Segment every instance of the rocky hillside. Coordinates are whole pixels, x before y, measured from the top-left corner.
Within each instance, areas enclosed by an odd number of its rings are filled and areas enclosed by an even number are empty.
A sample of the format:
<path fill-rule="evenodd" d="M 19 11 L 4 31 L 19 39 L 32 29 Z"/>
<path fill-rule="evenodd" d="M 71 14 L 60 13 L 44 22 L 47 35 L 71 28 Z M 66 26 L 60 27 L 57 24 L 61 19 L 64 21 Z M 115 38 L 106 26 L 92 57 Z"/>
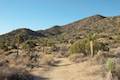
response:
<path fill-rule="evenodd" d="M 17 29 L 10 32 L 6 34 L 2 35 L 3 36 L 11 36 L 11 37 L 16 35 L 23 34 L 27 36 L 25 37 L 30 36 L 32 36 L 30 37 L 35 36 L 33 37 L 42 36 L 40 37 L 45 36 L 41 34 L 36 32 L 36 31 L 31 30 L 26 28 L 19 28 L 21 29 Z"/>
<path fill-rule="evenodd" d="M 120 16 L 117 16 L 113 17 L 108 17 L 98 21 L 93 24 L 90 25 L 90 28 L 91 26 L 93 30 L 98 29 L 100 31 L 109 32 L 114 33 L 112 32 L 116 33 L 120 31 Z"/>
<path fill-rule="evenodd" d="M 56 26 L 58 25 L 54 26 L 51 28 L 44 30 L 39 30 L 36 32 L 43 34 L 45 36 L 52 36 L 61 34 L 63 32 L 62 27 L 63 26 Z"/>
<path fill-rule="evenodd" d="M 35 31 L 29 30 L 31 29 L 22 28 L 21 29 L 17 29 L 5 34 L 1 35 L 0 38 L 1 41 L 7 41 L 12 42 L 10 41 L 15 41 L 16 37 L 19 36 L 23 38 L 24 40 L 25 41 L 31 39 L 37 39 L 39 37 L 44 37 L 44 35 Z"/>
<path fill-rule="evenodd" d="M 0 41 L 7 41 L 5 40 L 13 41 L 13 38 L 14 40 L 16 35 L 21 35 L 24 39 L 25 41 L 31 39 L 35 39 L 47 37 L 51 37 L 51 36 L 55 38 L 59 38 L 63 39 L 68 40 L 76 38 L 81 38 L 81 36 L 83 36 L 89 33 L 90 32 L 102 32 L 106 33 L 105 32 L 109 34 L 110 33 L 114 32 L 118 34 L 119 32 L 120 21 L 120 17 L 119 16 L 111 17 L 105 17 L 101 15 L 96 15 L 92 16 L 76 21 L 72 23 L 61 26 L 54 26 L 48 29 L 44 30 L 33 31 L 29 29 L 24 28 L 15 30 L 6 34 L 0 36 Z"/>
<path fill-rule="evenodd" d="M 100 15 L 95 15 L 93 16 L 92 16 L 79 20 L 69 24 L 63 26 L 64 29 L 67 30 L 75 29 L 76 30 L 88 27 L 89 25 L 93 24 L 98 21 L 103 19 L 107 17 L 105 17 Z"/>

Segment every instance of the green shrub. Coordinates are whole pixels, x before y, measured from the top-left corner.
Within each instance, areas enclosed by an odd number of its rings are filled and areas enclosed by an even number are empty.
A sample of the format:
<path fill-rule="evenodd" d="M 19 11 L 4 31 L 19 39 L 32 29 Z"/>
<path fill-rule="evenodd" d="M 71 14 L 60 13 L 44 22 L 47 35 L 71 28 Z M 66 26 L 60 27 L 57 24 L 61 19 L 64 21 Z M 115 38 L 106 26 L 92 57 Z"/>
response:
<path fill-rule="evenodd" d="M 35 47 L 36 45 L 36 43 L 34 41 L 30 40 L 26 41 L 24 44 L 23 42 L 22 48 L 28 50 Z"/>
<path fill-rule="evenodd" d="M 90 55 L 90 43 L 89 39 L 85 38 L 86 39 L 79 40 L 74 43 L 73 42 L 73 46 L 72 44 L 69 50 L 70 55 L 71 54 L 78 53 L 84 53 L 84 55 Z M 95 54 L 100 50 L 102 50 L 105 51 L 110 49 L 108 47 L 107 44 L 101 42 L 95 41 L 94 42 L 93 46 L 94 50 L 94 54 Z"/>
<path fill-rule="evenodd" d="M 72 44 L 69 50 L 70 53 L 73 54 L 73 53 L 84 53 L 85 55 L 88 55 L 86 54 L 87 53 L 87 50 L 91 50 L 87 47 L 88 43 L 87 43 L 87 40 L 85 39 L 84 40 L 80 40 L 75 42 L 75 43 L 73 43 L 73 45 Z M 87 48 L 86 47 L 87 47 Z"/>

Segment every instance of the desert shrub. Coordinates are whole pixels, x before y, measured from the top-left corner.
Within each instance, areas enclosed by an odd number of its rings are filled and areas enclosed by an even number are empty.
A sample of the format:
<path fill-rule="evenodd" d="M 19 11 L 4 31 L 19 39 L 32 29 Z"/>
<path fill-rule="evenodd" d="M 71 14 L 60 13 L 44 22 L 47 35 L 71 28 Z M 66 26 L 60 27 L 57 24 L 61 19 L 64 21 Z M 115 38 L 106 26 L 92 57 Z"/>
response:
<path fill-rule="evenodd" d="M 36 44 L 34 41 L 29 40 L 27 41 L 24 43 L 23 42 L 22 49 L 24 49 L 26 51 L 27 55 L 28 56 L 30 61 L 33 60 L 33 61 L 37 61 L 38 56 L 39 57 L 34 51 L 35 49 L 33 48 L 37 45 Z"/>
<path fill-rule="evenodd" d="M 5 42 L 1 42 L 0 45 L 0 49 L 4 50 L 5 51 L 9 50 L 8 49 L 8 47 Z"/>
<path fill-rule="evenodd" d="M 57 44 L 57 41 L 53 38 L 51 37 L 49 38 L 42 38 L 38 40 L 38 42 L 40 46 L 44 46 L 45 48 L 45 46 L 50 47 L 54 46 L 56 42 Z"/>
<path fill-rule="evenodd" d="M 53 45 L 52 47 L 51 45 L 51 50 L 52 52 L 57 51 L 59 51 L 59 47 L 55 45 Z"/>
<path fill-rule="evenodd" d="M 96 41 L 94 45 L 94 49 L 95 49 L 94 53 L 97 53 L 99 50 L 104 51 L 109 51 L 109 47 L 108 44 L 102 42 L 98 42 Z"/>
<path fill-rule="evenodd" d="M 79 40 L 74 43 L 73 42 L 73 46 L 72 44 L 69 50 L 70 55 L 71 54 L 78 53 L 84 53 L 84 55 L 89 55 L 90 53 L 90 43 L 89 39 L 85 38 L 86 39 Z M 103 50 L 104 51 L 109 50 L 108 45 L 104 43 L 96 41 L 95 40 L 93 45 L 94 53 L 95 55 L 99 50 Z"/>
<path fill-rule="evenodd" d="M 13 44 L 11 44 L 10 47 L 10 49 L 17 49 L 17 46 Z"/>
<path fill-rule="evenodd" d="M 84 40 L 78 40 L 80 41 L 75 41 L 77 42 L 73 43 L 73 46 L 72 44 L 69 50 L 69 51 L 71 54 L 76 53 L 84 53 L 86 56 L 86 50 L 85 49 L 87 48 L 85 48 L 87 44 L 85 43 L 88 41 Z"/>
<path fill-rule="evenodd" d="M 105 64 L 107 59 L 109 58 L 107 57 L 112 57 L 108 54 L 110 53 L 106 51 L 98 51 L 96 55 L 92 58 L 92 62 L 96 63 L 97 64 L 101 64 L 101 65 Z"/>
<path fill-rule="evenodd" d="M 35 47 L 36 45 L 34 41 L 30 40 L 26 41 L 24 44 L 23 42 L 22 48 L 25 49 L 30 49 Z"/>
<path fill-rule="evenodd" d="M 41 58 L 40 63 L 40 64 L 45 65 L 53 65 L 54 63 L 53 55 L 49 54 L 45 55 Z"/>
<path fill-rule="evenodd" d="M 67 57 L 68 55 L 68 46 L 64 44 L 61 44 L 59 47 L 58 52 L 57 50 L 55 56 L 58 57 Z"/>
<path fill-rule="evenodd" d="M 47 46 L 51 46 L 50 47 L 54 46 L 55 42 L 54 40 L 50 39 L 48 39 L 47 44 Z"/>

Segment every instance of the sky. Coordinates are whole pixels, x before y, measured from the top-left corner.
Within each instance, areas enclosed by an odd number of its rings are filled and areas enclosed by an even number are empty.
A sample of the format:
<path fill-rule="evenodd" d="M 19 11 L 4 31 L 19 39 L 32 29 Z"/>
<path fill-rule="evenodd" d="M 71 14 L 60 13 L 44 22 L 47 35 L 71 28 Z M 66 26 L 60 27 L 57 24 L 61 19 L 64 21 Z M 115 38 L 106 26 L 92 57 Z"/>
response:
<path fill-rule="evenodd" d="M 74 21 L 90 16 L 97 14 L 100 14 L 104 16 L 113 16 L 120 15 L 120 0 L 0 0 L 0 34 L 6 33 L 12 30 L 20 28 L 28 28 L 34 30 L 46 29 L 51 27 L 55 25 L 62 25 L 67 24 Z"/>

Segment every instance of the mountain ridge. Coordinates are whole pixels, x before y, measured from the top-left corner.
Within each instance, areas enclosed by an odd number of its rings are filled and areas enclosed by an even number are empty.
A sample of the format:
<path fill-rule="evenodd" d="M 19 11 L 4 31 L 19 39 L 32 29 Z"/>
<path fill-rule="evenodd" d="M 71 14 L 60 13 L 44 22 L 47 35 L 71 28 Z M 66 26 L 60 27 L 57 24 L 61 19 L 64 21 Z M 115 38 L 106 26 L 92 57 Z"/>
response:
<path fill-rule="evenodd" d="M 118 31 L 120 24 L 119 25 L 120 21 L 120 16 L 104 17 L 106 16 L 98 15 L 99 14 L 95 15 L 81 19 L 82 20 L 78 20 L 68 24 L 61 26 L 57 25 L 52 27 L 45 30 L 40 30 L 34 31 L 30 29 L 24 28 L 17 29 L 5 34 L 1 35 L 0 34 L 0 39 L 2 38 L 7 39 L 5 38 L 8 37 L 10 38 L 7 38 L 8 40 L 10 39 L 11 41 L 14 37 L 15 38 L 16 35 L 21 34 L 22 34 L 22 35 L 25 39 L 25 41 L 31 39 L 35 39 L 45 37 L 56 37 L 56 36 L 60 37 L 63 36 L 61 37 L 67 36 L 65 37 L 67 41 L 68 40 L 73 38 L 77 36 L 77 37 L 81 35 L 81 34 L 84 35 L 92 31 L 96 31 L 96 32 L 101 30 L 102 27 L 105 27 L 105 29 L 107 32 L 110 28 L 111 32 L 112 30 L 116 30 L 117 32 L 120 31 L 119 29 Z M 116 29 L 113 28 L 117 27 L 116 28 Z M 104 31 L 103 29 L 102 31 Z"/>

